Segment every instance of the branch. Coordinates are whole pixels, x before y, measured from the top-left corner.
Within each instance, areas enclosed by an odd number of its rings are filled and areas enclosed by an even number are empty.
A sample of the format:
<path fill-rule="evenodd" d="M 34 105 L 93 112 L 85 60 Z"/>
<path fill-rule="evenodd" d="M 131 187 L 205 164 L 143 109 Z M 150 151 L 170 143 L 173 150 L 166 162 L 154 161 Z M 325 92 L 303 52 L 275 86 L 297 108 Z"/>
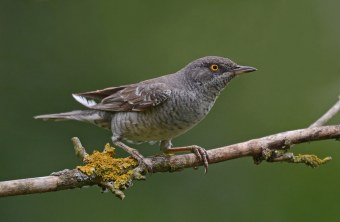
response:
<path fill-rule="evenodd" d="M 146 172 L 140 167 L 135 160 L 130 157 L 124 158 L 114 158 L 114 149 L 107 144 L 103 152 L 96 151 L 89 156 L 77 137 L 72 140 L 77 155 L 82 158 L 86 165 L 78 167 L 72 170 L 67 169 L 56 173 L 52 173 L 50 176 L 8 181 L 0 182 L 0 197 L 27 194 L 47 192 L 97 185 L 112 192 L 122 200 L 125 196 L 122 191 L 131 185 L 133 180 L 140 180 L 146 178 L 142 175 Z M 335 115 L 340 109 L 340 102 L 338 101 L 330 110 L 317 121 L 308 128 L 284 132 L 236 144 L 208 150 L 207 153 L 210 164 L 248 156 L 252 157 L 257 164 L 264 160 L 270 162 L 279 162 L 304 163 L 312 167 L 316 167 L 330 160 L 330 157 L 320 159 L 314 155 L 300 155 L 296 156 L 292 153 L 286 152 L 296 144 L 320 140 L 336 139 L 340 139 L 340 125 L 328 126 L 318 126 L 323 124 Z M 188 154 L 169 156 L 163 155 L 153 156 L 146 158 L 146 162 L 152 166 L 153 173 L 160 172 L 170 172 L 182 170 L 181 169 L 201 166 L 204 163 L 195 155 L 190 153 Z"/>
<path fill-rule="evenodd" d="M 268 155 L 266 152 L 275 151 L 282 151 L 286 150 L 287 145 L 291 145 L 320 140 L 335 139 L 340 138 L 340 125 L 336 125 L 334 126 L 325 126 L 289 131 L 251 140 L 241 143 L 236 144 L 213 149 L 207 151 L 210 164 L 243 157 L 250 156 L 254 157 L 255 159 L 262 158 L 271 162 L 277 162 L 275 155 L 281 154 L 274 152 Z M 201 160 L 199 160 L 195 154 L 186 154 L 184 155 L 179 155 L 168 157 L 152 157 L 148 159 L 152 164 L 154 172 L 176 171 L 181 169 L 199 166 L 203 164 Z M 274 161 L 270 161 L 272 157 Z"/>
<path fill-rule="evenodd" d="M 0 197 L 29 194 L 36 193 L 41 193 L 55 191 L 63 190 L 67 189 L 78 188 L 88 185 L 94 185 L 95 183 L 90 177 L 82 173 L 76 169 L 70 170 L 66 169 L 55 174 L 52 173 L 51 176 L 40 177 L 24 179 L 7 181 L 0 182 Z"/>

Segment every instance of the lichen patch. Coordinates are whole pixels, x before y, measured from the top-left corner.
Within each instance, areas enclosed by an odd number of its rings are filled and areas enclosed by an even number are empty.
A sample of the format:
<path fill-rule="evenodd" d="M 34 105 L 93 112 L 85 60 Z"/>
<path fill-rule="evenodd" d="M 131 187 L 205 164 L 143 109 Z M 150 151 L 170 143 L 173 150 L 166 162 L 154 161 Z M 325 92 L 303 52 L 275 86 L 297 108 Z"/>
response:
<path fill-rule="evenodd" d="M 87 165 L 82 166 L 78 166 L 77 169 L 89 176 L 95 174 L 95 176 L 104 182 L 113 182 L 114 189 L 123 189 L 130 183 L 133 178 L 133 169 L 138 166 L 138 161 L 137 161 L 131 157 L 121 158 L 114 158 L 115 154 L 115 148 L 111 147 L 110 144 L 106 144 L 103 153 L 95 150 L 92 154 L 88 155 L 84 158 L 84 163 Z"/>

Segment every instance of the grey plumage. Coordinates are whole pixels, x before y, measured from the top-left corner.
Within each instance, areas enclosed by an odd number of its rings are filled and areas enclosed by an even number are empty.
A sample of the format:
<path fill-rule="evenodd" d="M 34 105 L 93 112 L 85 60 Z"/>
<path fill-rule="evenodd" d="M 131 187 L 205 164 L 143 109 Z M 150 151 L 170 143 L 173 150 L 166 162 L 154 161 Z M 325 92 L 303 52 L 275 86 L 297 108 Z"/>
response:
<path fill-rule="evenodd" d="M 74 98 L 90 110 L 74 111 L 66 113 L 43 115 L 34 117 L 37 119 L 53 119 L 55 120 L 70 119 L 92 123 L 111 130 L 113 135 L 112 138 L 113 142 L 117 144 L 123 139 L 136 142 L 160 141 L 161 147 L 166 153 L 170 147 L 172 139 L 184 133 L 193 127 L 203 119 L 208 113 L 212 107 L 220 93 L 230 81 L 232 79 L 239 74 L 256 70 L 255 68 L 244 66 L 240 66 L 228 59 L 215 56 L 209 56 L 195 60 L 174 74 L 167 75 L 134 84 L 108 88 L 100 90 L 83 93 L 73 94 Z M 135 157 L 140 160 L 141 155 Z M 119 143 L 122 148 L 126 149 Z"/>

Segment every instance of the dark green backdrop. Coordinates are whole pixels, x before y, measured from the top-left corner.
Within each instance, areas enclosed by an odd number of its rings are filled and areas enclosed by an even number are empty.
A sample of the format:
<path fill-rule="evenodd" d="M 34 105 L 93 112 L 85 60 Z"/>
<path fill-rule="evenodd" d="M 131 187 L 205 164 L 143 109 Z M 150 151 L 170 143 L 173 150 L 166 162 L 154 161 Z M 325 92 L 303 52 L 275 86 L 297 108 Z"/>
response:
<path fill-rule="evenodd" d="M 241 64 L 257 67 L 258 71 L 234 80 L 221 96 L 209 116 L 200 124 L 188 133 L 174 140 L 175 145 L 197 144 L 210 148 L 238 142 L 286 130 L 306 127 L 315 120 L 335 102 L 340 92 L 340 65 L 339 61 L 340 45 L 339 12 L 340 4 L 337 0 L 273 1 L 166 1 L 36 0 L 0 0 L 0 11 L 0 180 L 5 180 L 41 176 L 66 168 L 72 168 L 81 163 L 74 155 L 70 140 L 71 136 L 78 136 L 88 149 L 100 148 L 110 140 L 110 133 L 90 125 L 74 122 L 45 122 L 34 120 L 33 115 L 65 111 L 82 108 L 70 97 L 71 93 L 91 90 L 135 82 L 176 71 L 193 59 L 208 55 L 218 55 L 228 57 Z M 4 198 L 0 199 L 0 221 L 222 221 L 334 221 L 340 217 L 340 144 L 334 141 L 328 141 L 294 146 L 296 153 L 315 153 L 322 157 L 330 155 L 335 159 L 327 165 L 314 169 L 299 165 L 264 163 L 257 166 L 248 158 L 211 165 L 209 174 L 204 175 L 202 167 L 197 171 L 188 169 L 180 173 L 162 173 L 149 176 L 146 182 L 138 182 L 126 192 L 127 198 L 122 202 L 109 193 L 103 194 L 95 187 L 42 194 Z M 142 153 L 149 155 L 159 152 L 156 146 L 145 145 L 139 147 Z M 331 123 L 339 123 L 340 118 L 336 117 Z"/>

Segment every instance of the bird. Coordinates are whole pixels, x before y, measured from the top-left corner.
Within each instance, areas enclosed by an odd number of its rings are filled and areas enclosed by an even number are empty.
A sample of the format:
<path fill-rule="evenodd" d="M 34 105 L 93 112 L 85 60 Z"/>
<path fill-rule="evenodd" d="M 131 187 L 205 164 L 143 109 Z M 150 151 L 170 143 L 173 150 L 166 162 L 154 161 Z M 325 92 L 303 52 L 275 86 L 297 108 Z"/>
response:
<path fill-rule="evenodd" d="M 230 81 L 241 74 L 256 71 L 254 67 L 238 65 L 230 59 L 218 56 L 205 56 L 189 63 L 177 72 L 132 84 L 106 88 L 99 90 L 72 94 L 75 100 L 84 106 L 86 110 L 76 110 L 68 112 L 34 116 L 35 119 L 52 120 L 73 120 L 90 123 L 106 129 L 111 130 L 112 134 L 111 138 L 114 145 L 121 148 L 127 152 L 149 171 L 152 171 L 152 167 L 146 162 L 144 157 L 138 150 L 126 145 L 125 140 L 129 143 L 158 142 L 161 150 L 165 154 L 172 154 L 185 151 L 193 152 L 203 163 L 206 173 L 207 171 L 209 162 L 207 152 L 204 148 L 194 145 L 183 147 L 172 147 L 172 140 L 190 130 L 206 117 L 220 94 Z"/>

